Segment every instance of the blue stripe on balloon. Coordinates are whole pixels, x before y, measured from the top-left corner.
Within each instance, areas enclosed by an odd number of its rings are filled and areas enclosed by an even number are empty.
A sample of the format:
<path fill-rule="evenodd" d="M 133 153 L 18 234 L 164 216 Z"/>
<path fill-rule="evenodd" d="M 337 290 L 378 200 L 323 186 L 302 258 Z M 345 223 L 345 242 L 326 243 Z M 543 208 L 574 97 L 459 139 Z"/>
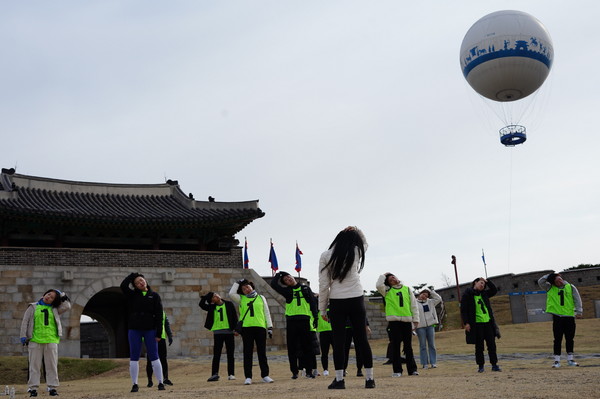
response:
<path fill-rule="evenodd" d="M 547 66 L 549 70 L 553 62 L 548 56 L 542 53 L 519 49 L 520 50 L 513 49 L 508 50 L 501 50 L 481 55 L 466 65 L 463 69 L 463 74 L 466 79 L 471 70 L 472 70 L 479 65 L 491 60 L 508 57 L 521 57 L 530 58 L 541 62 Z"/>

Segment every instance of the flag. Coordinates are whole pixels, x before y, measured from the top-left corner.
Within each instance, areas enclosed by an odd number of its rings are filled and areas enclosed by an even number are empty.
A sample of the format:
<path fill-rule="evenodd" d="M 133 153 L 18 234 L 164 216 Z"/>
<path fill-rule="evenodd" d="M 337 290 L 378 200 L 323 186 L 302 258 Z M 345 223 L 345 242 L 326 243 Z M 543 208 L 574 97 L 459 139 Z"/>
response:
<path fill-rule="evenodd" d="M 485 267 L 486 265 L 486 263 L 483 248 L 482 250 L 482 260 Z"/>
<path fill-rule="evenodd" d="M 279 270 L 278 269 L 278 263 L 274 248 L 273 243 L 271 240 L 271 247 L 269 257 L 269 263 L 271 263 L 271 267 L 273 271 Z"/>
<path fill-rule="evenodd" d="M 246 238 L 245 240 L 244 252 L 243 267 L 244 269 L 248 269 L 249 267 L 248 247 L 248 246 Z"/>
<path fill-rule="evenodd" d="M 296 254 L 295 252 L 296 264 L 295 269 L 299 274 L 302 268 L 301 255 L 303 255 L 302 251 L 299 249 L 298 244 L 297 242 L 296 245 Z"/>

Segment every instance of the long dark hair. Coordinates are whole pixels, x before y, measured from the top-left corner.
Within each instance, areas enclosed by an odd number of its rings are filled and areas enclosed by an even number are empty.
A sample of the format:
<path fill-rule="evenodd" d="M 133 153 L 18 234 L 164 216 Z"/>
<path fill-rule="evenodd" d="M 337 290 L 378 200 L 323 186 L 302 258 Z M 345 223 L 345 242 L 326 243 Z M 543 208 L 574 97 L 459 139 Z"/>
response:
<path fill-rule="evenodd" d="M 359 233 L 354 229 L 345 229 L 338 234 L 328 249 L 334 249 L 330 259 L 323 269 L 330 268 L 329 274 L 330 273 L 332 280 L 338 279 L 342 282 L 355 262 L 355 248 L 357 248 L 360 261 L 360 266 L 358 272 L 360 273 L 364 267 L 364 255 L 365 253 L 363 240 Z"/>

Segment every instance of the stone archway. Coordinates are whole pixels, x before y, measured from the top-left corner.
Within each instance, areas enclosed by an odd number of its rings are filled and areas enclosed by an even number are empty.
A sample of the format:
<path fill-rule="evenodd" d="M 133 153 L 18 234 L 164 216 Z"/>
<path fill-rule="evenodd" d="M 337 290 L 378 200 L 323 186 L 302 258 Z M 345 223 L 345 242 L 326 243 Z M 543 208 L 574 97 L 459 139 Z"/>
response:
<path fill-rule="evenodd" d="M 98 357 L 125 358 L 129 357 L 129 350 L 127 332 L 127 311 L 126 300 L 119 287 L 112 287 L 101 290 L 91 297 L 81 313 L 98 321 L 89 326 L 81 326 L 81 336 L 80 341 L 82 357 Z"/>

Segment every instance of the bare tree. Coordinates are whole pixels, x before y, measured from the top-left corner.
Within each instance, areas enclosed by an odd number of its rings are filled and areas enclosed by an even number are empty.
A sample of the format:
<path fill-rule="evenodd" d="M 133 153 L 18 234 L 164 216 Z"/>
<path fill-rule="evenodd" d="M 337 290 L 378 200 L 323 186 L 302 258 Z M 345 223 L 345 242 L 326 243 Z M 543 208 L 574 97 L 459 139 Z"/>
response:
<path fill-rule="evenodd" d="M 442 273 L 441 276 L 446 288 L 449 287 L 451 287 L 453 284 L 449 276 L 444 273 Z"/>

